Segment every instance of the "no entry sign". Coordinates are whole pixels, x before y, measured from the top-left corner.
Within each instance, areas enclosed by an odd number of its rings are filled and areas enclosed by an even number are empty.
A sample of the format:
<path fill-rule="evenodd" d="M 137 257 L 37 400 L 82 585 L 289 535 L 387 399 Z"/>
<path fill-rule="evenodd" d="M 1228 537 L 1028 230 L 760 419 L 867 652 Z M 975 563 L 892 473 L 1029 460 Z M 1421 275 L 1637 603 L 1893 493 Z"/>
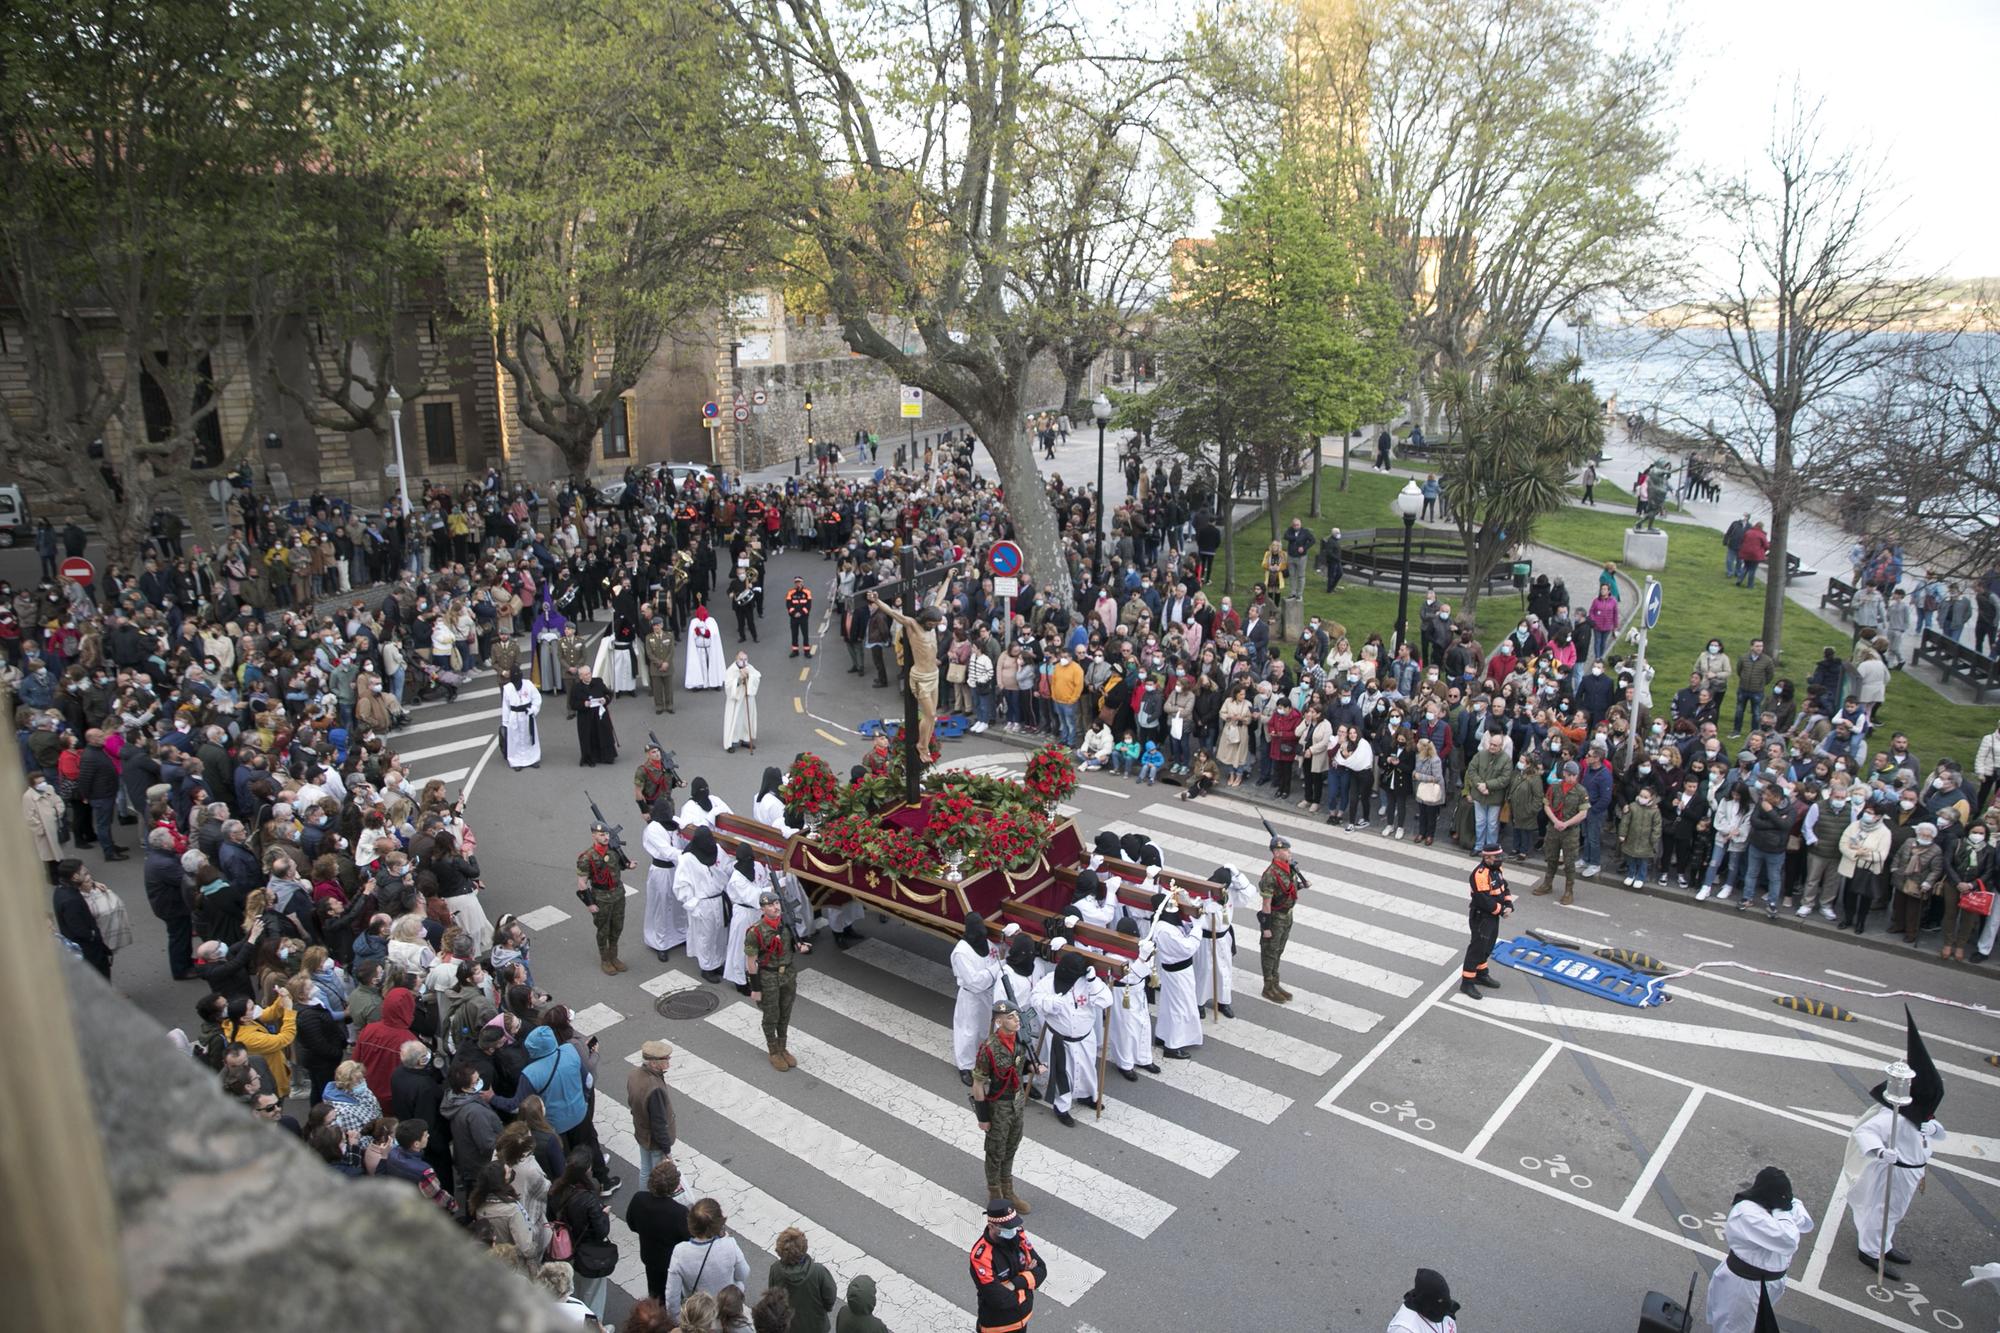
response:
<path fill-rule="evenodd" d="M 90 585 L 94 579 L 94 567 L 90 561 L 81 557 L 69 557 L 62 561 L 58 567 L 60 576 L 65 579 L 83 585 Z"/>
<path fill-rule="evenodd" d="M 1002 540 L 993 544 L 987 555 L 986 561 L 989 571 L 996 576 L 1010 576 L 1019 574 L 1023 564 L 1023 553 L 1017 543 Z"/>

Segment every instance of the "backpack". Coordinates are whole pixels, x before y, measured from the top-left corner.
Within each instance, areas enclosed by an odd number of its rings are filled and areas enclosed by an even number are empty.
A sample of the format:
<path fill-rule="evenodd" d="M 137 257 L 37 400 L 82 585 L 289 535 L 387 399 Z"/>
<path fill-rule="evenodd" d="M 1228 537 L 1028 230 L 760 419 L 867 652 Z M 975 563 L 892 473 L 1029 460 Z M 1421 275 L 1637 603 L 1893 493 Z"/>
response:
<path fill-rule="evenodd" d="M 443 1035 L 447 1050 L 452 1053 L 476 1048 L 478 1032 L 497 1014 L 497 1010 L 481 996 L 476 994 L 463 996 L 452 1002 L 446 1017 Z"/>

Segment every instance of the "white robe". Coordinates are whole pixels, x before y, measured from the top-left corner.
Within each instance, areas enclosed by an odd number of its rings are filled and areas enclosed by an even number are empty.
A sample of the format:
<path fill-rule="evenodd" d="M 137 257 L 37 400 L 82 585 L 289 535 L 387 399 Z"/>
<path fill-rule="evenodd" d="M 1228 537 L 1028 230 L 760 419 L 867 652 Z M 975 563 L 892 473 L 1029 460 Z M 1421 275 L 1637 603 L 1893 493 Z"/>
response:
<path fill-rule="evenodd" d="M 1199 1047 L 1203 1041 L 1192 962 L 1198 948 L 1205 948 L 1207 943 L 1190 924 L 1178 926 L 1167 920 L 1153 933 L 1152 942 L 1159 971 L 1159 993 L 1156 1032 L 1166 1047 L 1172 1049 Z M 1191 966 L 1170 971 L 1170 965 L 1187 959 Z"/>
<path fill-rule="evenodd" d="M 726 938 L 726 925 L 721 886 L 715 883 L 716 869 L 703 865 L 692 855 L 682 855 L 677 866 L 674 884 L 674 892 L 686 908 L 688 920 L 688 947 L 700 970 L 713 973 L 723 967 Z M 718 856 L 717 867 L 729 864 L 723 857 Z"/>
<path fill-rule="evenodd" d="M 1893 1247 L 1896 1227 L 1910 1206 L 1925 1175 L 1935 1141 L 1942 1139 L 1946 1132 L 1934 1118 L 1918 1128 L 1891 1108 L 1879 1106 L 1858 1121 L 1851 1135 L 1843 1173 L 1851 1182 L 1847 1200 L 1855 1223 L 1860 1252 L 1873 1256 Z M 1883 1231 L 1885 1190 L 1888 1197 L 1886 1240 Z M 1916 1164 L 1914 1169 L 1893 1165 L 1898 1161 Z"/>
<path fill-rule="evenodd" d="M 524 680 L 519 686 L 505 685 L 501 693 L 500 728 L 503 735 L 506 761 L 514 769 L 526 768 L 541 761 L 541 749 L 537 720 L 542 704 L 541 695 L 533 685 Z M 526 707 L 526 713 L 515 711 L 517 707 Z"/>
<path fill-rule="evenodd" d="M 1734 1203 L 1724 1227 L 1726 1249 L 1752 1267 L 1768 1271 L 1787 1270 L 1801 1242 L 1801 1237 L 1814 1229 L 1814 1220 L 1803 1204 L 1795 1200 L 1790 1209 L 1773 1213 L 1749 1199 Z M 1725 1260 L 1713 1270 L 1704 1309 L 1711 1333 L 1754 1333 L 1758 1314 L 1760 1282 L 1731 1273 Z M 1788 1283 L 1782 1278 L 1767 1284 L 1774 1310 Z"/>
<path fill-rule="evenodd" d="M 1102 1011 L 1109 1010 L 1112 1000 L 1110 989 L 1094 972 L 1086 972 L 1067 993 L 1059 994 L 1054 990 L 1053 973 L 1037 982 L 1028 998 L 1050 1032 L 1047 1064 L 1053 1066 L 1058 1041 L 1062 1044 L 1069 1091 L 1060 1094 L 1049 1088 L 1052 1109 L 1066 1113 L 1075 1102 L 1092 1103 L 1098 1096 L 1097 1069 Z"/>
<path fill-rule="evenodd" d="M 736 744 L 755 743 L 757 726 L 757 695 L 761 682 L 761 671 L 746 663 L 741 669 L 733 663 L 725 673 L 723 679 L 725 701 L 723 716 L 723 744 L 726 749 Z"/>
<path fill-rule="evenodd" d="M 1441 1324 L 1431 1324 L 1406 1306 L 1400 1306 L 1387 1326 L 1387 1333 L 1457 1333 L 1458 1327 L 1454 1317 L 1446 1316 Z"/>
<path fill-rule="evenodd" d="M 719 688 L 723 682 L 725 659 L 718 621 L 711 617 L 690 619 L 687 631 L 687 662 L 683 687 L 690 690 Z"/>
<path fill-rule="evenodd" d="M 813 934 L 815 929 L 811 904 L 797 876 L 787 873 L 772 873 L 771 881 L 783 900 L 786 921 L 796 937 L 802 938 Z M 752 818 L 773 828 L 788 839 L 796 830 L 786 822 L 784 801 L 774 792 L 757 797 L 753 803 Z"/>
<path fill-rule="evenodd" d="M 1230 933 L 1224 933 L 1216 941 L 1214 978 L 1210 974 L 1207 951 L 1196 965 L 1198 1007 L 1205 1006 L 1213 995 L 1212 984 L 1219 981 L 1221 1004 L 1233 1004 L 1234 942 Z M 1232 867 L 1227 911 L 1223 913 L 1228 932 L 1234 932 L 1239 921 L 1253 926 L 1260 901 L 1257 886 Z M 1223 930 L 1223 924 L 1211 918 L 1203 929 Z M 1256 943 L 1254 929 L 1250 943 Z"/>
<path fill-rule="evenodd" d="M 782 836 L 788 837 L 796 831 L 786 822 L 784 801 L 774 792 L 757 797 L 752 806 L 752 818 L 779 831 Z"/>
<path fill-rule="evenodd" d="M 735 908 L 728 924 L 723 971 L 726 980 L 737 985 L 747 984 L 747 971 L 743 945 L 749 928 L 760 916 L 760 897 L 768 871 L 758 865 L 756 880 L 750 879 L 734 869 L 733 862 L 726 862 L 732 866 L 726 891 Z"/>
<path fill-rule="evenodd" d="M 615 694 L 626 694 L 650 686 L 641 645 L 637 640 L 620 644 L 614 635 L 607 633 L 601 641 L 594 660 L 593 674 L 604 681 Z"/>
<path fill-rule="evenodd" d="M 646 946 L 657 951 L 666 951 L 687 941 L 689 929 L 688 914 L 676 892 L 676 881 L 683 848 L 679 836 L 658 822 L 648 821 L 643 837 L 643 848 L 654 863 L 647 876 L 643 935 Z"/>
<path fill-rule="evenodd" d="M 960 1071 L 972 1070 L 978 1045 L 986 1039 L 992 1028 L 993 995 L 1003 963 L 989 954 L 979 954 L 962 938 L 951 949 L 950 964 L 958 989 L 953 1012 L 952 1027 L 954 1063 Z"/>
<path fill-rule="evenodd" d="M 1100 904 L 1094 896 L 1086 895 L 1078 898 L 1071 903 L 1068 911 L 1078 916 L 1086 923 L 1107 930 L 1114 930 L 1116 921 L 1123 911 L 1123 906 L 1113 893 L 1107 891 L 1104 901 Z"/>
<path fill-rule="evenodd" d="M 1145 979 L 1153 974 L 1152 962 L 1148 959 L 1134 962 L 1123 978 L 1111 987 L 1114 1001 L 1111 1011 L 1109 1061 L 1123 1071 L 1154 1064 L 1151 1047 L 1152 1019 L 1145 991 Z"/>
<path fill-rule="evenodd" d="M 695 827 L 707 827 L 714 829 L 718 816 L 733 813 L 729 806 L 720 798 L 711 794 L 709 798 L 710 808 L 705 811 L 692 797 L 684 802 L 678 815 L 678 822 L 685 837 Z"/>

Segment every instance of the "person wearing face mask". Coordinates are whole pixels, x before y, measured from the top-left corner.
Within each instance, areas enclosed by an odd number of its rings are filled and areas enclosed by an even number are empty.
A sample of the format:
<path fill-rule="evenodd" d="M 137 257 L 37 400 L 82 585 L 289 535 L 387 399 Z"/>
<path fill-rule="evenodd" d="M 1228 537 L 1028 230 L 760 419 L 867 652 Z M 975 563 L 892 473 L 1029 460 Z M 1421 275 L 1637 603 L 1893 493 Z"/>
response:
<path fill-rule="evenodd" d="M 43 862 L 50 884 L 57 883 L 57 867 L 62 858 L 61 847 L 67 841 L 62 798 L 57 795 L 46 774 L 33 770 L 22 796 L 22 815 L 37 857 Z M 185 970 L 186 965 L 184 957 L 180 969 Z"/>
<path fill-rule="evenodd" d="M 1593 661 L 1575 690 L 1574 704 L 1589 720 L 1593 729 L 1605 720 L 1615 698 L 1615 683 L 1606 671 L 1601 661 Z"/>
<path fill-rule="evenodd" d="M 1902 933 L 1905 943 L 1915 944 L 1926 901 L 1941 888 L 1946 872 L 1944 852 L 1937 844 L 1937 826 L 1929 822 L 1916 824 L 1914 834 L 1893 856 L 1890 878 L 1891 900 L 1889 930 Z"/>
<path fill-rule="evenodd" d="M 1004 1333 L 1025 1328 L 1033 1317 L 1035 1294 L 1047 1284 L 1047 1263 L 1034 1250 L 1022 1224 L 1017 1205 L 997 1192 L 986 1207 L 986 1228 L 970 1249 L 970 1268 L 977 1295 L 977 1333 Z"/>
<path fill-rule="evenodd" d="M 1622 882 L 1629 888 L 1639 888 L 1645 885 L 1654 859 L 1659 852 L 1662 824 L 1660 812 L 1656 805 L 1656 793 L 1652 785 L 1643 785 L 1638 788 L 1631 804 L 1626 807 L 1619 824 L 1620 850 L 1625 862 L 1625 874 Z"/>
<path fill-rule="evenodd" d="M 503 1129 L 500 1117 L 489 1105 L 493 1093 L 485 1087 L 479 1071 L 471 1064 L 460 1064 L 451 1068 L 447 1076 L 448 1090 L 442 1099 L 441 1113 L 450 1130 L 454 1178 L 460 1185 L 460 1204 L 469 1206 L 472 1186 L 492 1156 L 493 1148 Z"/>
<path fill-rule="evenodd" d="M 1704 651 L 1697 655 L 1693 665 L 1693 672 L 1708 689 L 1718 717 L 1733 673 L 1733 665 L 1719 638 L 1707 641 Z"/>
<path fill-rule="evenodd" d="M 1891 833 L 1874 804 L 1863 805 L 1858 815 L 1842 835 L 1840 842 L 1841 857 L 1839 869 L 1844 882 L 1837 928 L 1846 929 L 1851 926 L 1857 935 L 1865 933 L 1865 922 L 1870 911 L 1881 904 L 1884 896 L 1884 877 L 1891 853 Z"/>
<path fill-rule="evenodd" d="M 1950 851 L 1943 885 L 1944 905 L 1941 958 L 1968 962 L 1966 944 L 1974 942 L 1991 917 L 1991 890 L 2000 883 L 2000 855 L 1991 841 L 1989 827 L 1984 821 L 1974 823 Z M 1981 945 L 1977 960 L 1984 961 L 1986 949 Z M 1985 905 L 1986 912 L 1974 911 L 1975 905 Z"/>

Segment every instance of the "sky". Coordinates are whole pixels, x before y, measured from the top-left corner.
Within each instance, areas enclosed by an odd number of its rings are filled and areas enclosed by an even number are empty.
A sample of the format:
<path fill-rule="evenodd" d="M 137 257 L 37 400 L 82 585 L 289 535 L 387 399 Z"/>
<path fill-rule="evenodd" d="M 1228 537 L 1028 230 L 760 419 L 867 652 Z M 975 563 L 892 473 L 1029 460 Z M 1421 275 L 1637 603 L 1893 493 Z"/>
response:
<path fill-rule="evenodd" d="M 2000 151 L 1992 137 L 1992 77 L 2000 65 L 2000 0 L 1672 0 L 1613 0 L 1604 18 L 1642 32 L 1677 24 L 1682 34 L 1680 69 L 1689 91 L 1672 119 L 1683 159 L 1727 171 L 1750 162 L 1767 140 L 1772 110 L 1796 81 L 1805 97 L 1821 99 L 1828 143 L 1874 150 L 1903 206 L 1891 222 L 1906 236 L 1912 270 L 1956 277 L 2000 276 Z"/>

